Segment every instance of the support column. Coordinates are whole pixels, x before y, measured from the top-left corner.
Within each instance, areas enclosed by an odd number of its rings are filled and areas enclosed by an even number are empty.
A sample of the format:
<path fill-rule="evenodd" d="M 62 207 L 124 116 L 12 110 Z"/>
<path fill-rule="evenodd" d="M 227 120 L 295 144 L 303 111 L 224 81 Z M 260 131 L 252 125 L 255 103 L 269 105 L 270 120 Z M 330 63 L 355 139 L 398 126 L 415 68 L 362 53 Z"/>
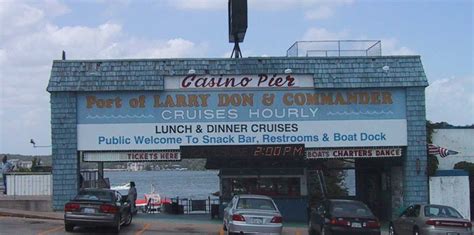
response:
<path fill-rule="evenodd" d="M 52 139 L 52 163 L 53 167 L 52 174 L 53 179 L 52 202 L 53 211 L 63 210 L 65 203 L 71 199 L 77 194 L 79 181 L 78 173 L 79 167 L 77 149 L 77 123 L 76 94 L 73 92 L 53 92 L 51 95 L 51 117 Z"/>
<path fill-rule="evenodd" d="M 406 90 L 407 132 L 407 138 L 408 144 L 403 166 L 403 207 L 407 207 L 411 204 L 418 203 L 428 203 L 428 187 L 427 164 L 426 120 L 425 107 L 425 87 L 411 87 Z"/>

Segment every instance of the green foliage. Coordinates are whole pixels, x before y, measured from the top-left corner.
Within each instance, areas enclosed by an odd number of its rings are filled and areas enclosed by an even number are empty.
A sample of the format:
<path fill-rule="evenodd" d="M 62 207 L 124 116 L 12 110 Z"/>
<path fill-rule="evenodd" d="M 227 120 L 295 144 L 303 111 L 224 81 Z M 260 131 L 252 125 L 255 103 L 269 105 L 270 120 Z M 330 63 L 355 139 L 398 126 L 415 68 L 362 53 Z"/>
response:
<path fill-rule="evenodd" d="M 461 169 L 466 171 L 470 173 L 468 174 L 472 176 L 474 175 L 474 163 L 463 161 L 455 164 L 454 169 Z"/>
<path fill-rule="evenodd" d="M 336 160 L 331 160 L 321 161 L 322 168 L 324 173 L 324 179 L 326 183 L 327 197 L 332 198 L 343 198 L 348 196 L 348 190 L 343 184 L 345 174 L 343 170 L 335 170 L 338 168 L 341 168 L 346 165 L 343 161 L 334 159 Z M 311 205 L 323 199 L 323 194 L 321 191 L 321 182 L 319 182 L 319 179 L 315 170 L 310 170 L 308 173 L 308 184 L 309 195 L 311 195 L 310 202 Z M 336 169 L 330 169 L 335 167 Z"/>
<path fill-rule="evenodd" d="M 428 146 L 427 148 L 427 157 L 428 155 L 427 164 L 427 172 L 428 176 L 433 176 L 436 172 L 438 168 L 439 164 L 439 162 L 436 156 L 434 155 L 429 154 L 428 150 Z M 426 121 L 427 139 L 427 144 L 430 143 L 432 143 L 432 138 L 434 131 L 434 130 L 438 125 L 439 124 L 434 124 L 429 121 Z"/>
<path fill-rule="evenodd" d="M 330 197 L 338 197 L 347 196 L 348 194 L 348 190 L 343 184 L 343 183 L 345 176 L 344 171 L 340 170 L 326 170 L 324 173 L 325 178 L 327 187 L 328 195 Z M 332 168 L 336 168 L 343 167 L 345 163 L 339 160 L 329 160 L 324 164 L 327 166 L 331 166 Z"/>
<path fill-rule="evenodd" d="M 31 172 L 31 169 L 29 168 L 19 168 L 15 171 L 18 172 Z"/>
<path fill-rule="evenodd" d="M 37 157 L 33 157 L 32 160 L 32 168 L 31 166 L 32 169 L 36 167 L 37 166 L 39 162 Z"/>
<path fill-rule="evenodd" d="M 428 154 L 427 170 L 428 176 L 432 176 L 435 175 L 437 168 L 438 170 L 439 163 L 438 158 L 434 155 L 432 155 Z"/>

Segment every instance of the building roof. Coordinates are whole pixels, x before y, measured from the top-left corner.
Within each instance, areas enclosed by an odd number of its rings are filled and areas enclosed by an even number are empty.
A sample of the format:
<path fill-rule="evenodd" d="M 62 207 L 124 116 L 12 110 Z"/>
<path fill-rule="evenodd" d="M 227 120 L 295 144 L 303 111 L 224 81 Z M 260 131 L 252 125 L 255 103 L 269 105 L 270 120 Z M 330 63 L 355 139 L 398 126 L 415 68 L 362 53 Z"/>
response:
<path fill-rule="evenodd" d="M 367 57 L 255 57 L 236 59 L 213 58 L 179 59 L 133 59 L 111 60 L 54 60 L 47 91 L 52 92 L 77 91 L 120 91 L 143 90 L 155 91 L 164 89 L 164 77 L 186 75 L 190 69 L 194 69 L 196 74 L 223 75 L 274 73 L 284 74 L 284 70 L 290 68 L 293 74 L 312 74 L 314 78 L 315 88 L 358 88 L 381 87 L 411 87 L 415 86 L 424 87 L 429 85 L 419 56 L 381 56 Z"/>

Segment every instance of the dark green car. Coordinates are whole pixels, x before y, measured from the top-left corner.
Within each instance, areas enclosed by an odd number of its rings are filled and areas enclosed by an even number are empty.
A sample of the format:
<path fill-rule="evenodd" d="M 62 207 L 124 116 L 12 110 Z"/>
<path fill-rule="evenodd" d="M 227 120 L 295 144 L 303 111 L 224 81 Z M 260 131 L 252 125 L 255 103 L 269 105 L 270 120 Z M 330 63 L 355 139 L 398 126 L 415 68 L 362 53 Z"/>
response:
<path fill-rule="evenodd" d="M 112 232 L 118 233 L 122 225 L 127 226 L 131 224 L 132 220 L 131 205 L 127 202 L 126 197 L 122 196 L 118 191 L 107 189 L 81 189 L 76 197 L 65 205 L 64 210 L 64 216 L 65 230 L 69 232 L 73 230 L 76 225 L 80 226 L 89 227 L 103 226 L 110 227 Z"/>
<path fill-rule="evenodd" d="M 326 199 L 318 204 L 317 206 L 311 209 L 308 231 L 309 235 L 380 235 L 380 224 L 378 219 L 373 214 L 369 208 L 362 202 L 356 200 Z"/>

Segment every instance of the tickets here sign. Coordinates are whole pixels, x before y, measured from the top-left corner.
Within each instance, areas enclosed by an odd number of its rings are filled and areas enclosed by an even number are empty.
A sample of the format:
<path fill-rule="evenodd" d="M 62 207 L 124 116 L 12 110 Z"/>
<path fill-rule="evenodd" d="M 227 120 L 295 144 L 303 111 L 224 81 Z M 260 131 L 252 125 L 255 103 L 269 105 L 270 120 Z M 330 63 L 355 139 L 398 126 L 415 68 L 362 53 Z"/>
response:
<path fill-rule="evenodd" d="M 181 161 L 181 156 L 180 152 L 176 151 L 137 151 L 135 152 L 85 152 L 83 156 L 83 161 L 86 162 L 139 162 L 162 161 Z"/>

